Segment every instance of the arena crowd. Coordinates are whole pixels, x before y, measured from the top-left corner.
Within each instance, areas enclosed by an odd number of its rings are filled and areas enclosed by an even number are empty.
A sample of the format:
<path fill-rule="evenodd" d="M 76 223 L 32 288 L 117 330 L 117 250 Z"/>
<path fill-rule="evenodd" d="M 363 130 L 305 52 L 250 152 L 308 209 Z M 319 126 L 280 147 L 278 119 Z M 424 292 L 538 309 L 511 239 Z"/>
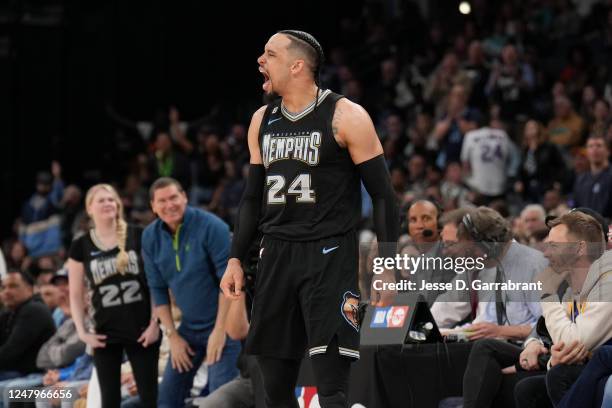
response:
<path fill-rule="evenodd" d="M 401 207 L 402 233 L 398 253 L 416 256 L 440 253 L 452 254 L 454 241 L 474 238 L 462 223 L 465 214 L 471 213 L 477 228 L 500 233 L 491 240 L 509 243 L 503 254 L 510 259 L 505 274 L 524 272 L 526 281 L 549 272 L 557 262 L 573 262 L 584 269 L 612 267 L 607 252 L 589 253 L 573 261 L 548 252 L 543 241 L 562 225 L 569 233 L 558 242 L 571 243 L 570 235 L 579 241 L 598 242 L 612 216 L 612 168 L 609 163 L 612 143 L 612 1 L 528 0 L 493 2 L 474 0 L 471 15 L 451 30 L 438 15 L 423 17 L 417 6 L 405 5 L 390 11 L 377 2 L 368 3 L 359 17 L 339 20 L 335 47 L 325 49 L 327 58 L 322 74 L 322 85 L 363 106 L 372 118 L 383 146 L 394 190 Z M 63 177 L 63 168 L 76 164 L 53 162 L 40 167 L 32 192 L 15 221 L 12 235 L 1 243 L 0 262 L 2 281 L 0 319 L 0 391 L 12 387 L 60 387 L 76 389 L 83 406 L 101 398 L 92 378 L 93 359 L 71 318 L 67 263 L 73 241 L 87 233 L 91 225 L 84 197 L 89 185 L 76 185 Z M 577 394 L 597 373 L 612 334 L 607 305 L 570 315 L 573 330 L 564 325 L 568 317 L 551 302 L 512 302 L 504 322 L 483 300 L 463 302 L 436 291 L 425 293 L 439 326 L 449 328 L 471 322 L 478 334 L 465 377 L 462 404 L 466 407 L 494 406 L 497 397 L 509 406 L 573 406 Z M 109 107 L 108 120 L 141 140 L 129 154 L 123 178 L 103 181 L 117 190 L 127 224 L 145 228 L 157 218 L 151 207 L 150 187 L 160 176 L 176 179 L 184 188 L 190 207 L 198 207 L 218 216 L 232 230 L 244 187 L 249 158 L 246 136 L 249 116 L 228 123 L 183 118 L 178 106 L 169 106 L 156 118 L 127 118 Z M 249 377 L 245 367 L 237 368 L 238 351 L 231 355 L 227 370 L 210 370 L 222 360 L 203 362 L 194 379 L 189 403 L 208 407 L 205 397 L 235 377 Z M 362 188 L 360 284 L 366 299 L 373 276 L 371 201 Z M 126 362 L 121 370 L 122 406 L 141 406 L 131 366 Z M 167 369 L 170 340 L 164 334 L 159 355 L 159 376 Z M 612 383 L 601 382 L 597 402 L 612 400 Z M 431 281 L 451 282 L 455 275 L 424 270 Z M 534 332 L 543 315 L 550 338 Z M 515 375 L 508 395 L 504 393 L 504 374 Z M 180 322 L 181 308 L 172 302 L 173 317 Z M 551 357 L 542 366 L 539 355 Z M 587 287 L 572 287 L 574 295 Z M 9 406 L 5 393 L 0 406 Z M 173 391 L 160 386 L 160 393 Z"/>

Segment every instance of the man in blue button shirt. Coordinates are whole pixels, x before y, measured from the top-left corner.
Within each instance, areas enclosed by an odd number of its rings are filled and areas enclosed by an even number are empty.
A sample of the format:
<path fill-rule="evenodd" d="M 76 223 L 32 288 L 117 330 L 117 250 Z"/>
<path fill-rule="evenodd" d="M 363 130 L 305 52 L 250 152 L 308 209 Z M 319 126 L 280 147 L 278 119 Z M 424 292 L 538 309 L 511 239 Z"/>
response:
<path fill-rule="evenodd" d="M 230 233 L 227 224 L 214 215 L 199 209 L 188 207 L 186 194 L 178 181 L 164 177 L 155 181 L 150 189 L 151 206 L 159 218 L 145 229 L 142 240 L 142 249 L 147 279 L 155 305 L 155 310 L 170 345 L 170 363 L 166 366 L 159 392 L 159 407 L 175 407 L 184 405 L 184 400 L 189 397 L 194 377 L 204 358 L 209 366 L 208 383 L 211 392 L 238 375 L 236 363 L 241 343 L 226 339 L 225 322 L 229 303 L 219 291 L 219 282 L 226 267 L 230 246 Z M 171 316 L 169 291 L 170 289 L 182 314 L 180 327 L 176 330 Z"/>

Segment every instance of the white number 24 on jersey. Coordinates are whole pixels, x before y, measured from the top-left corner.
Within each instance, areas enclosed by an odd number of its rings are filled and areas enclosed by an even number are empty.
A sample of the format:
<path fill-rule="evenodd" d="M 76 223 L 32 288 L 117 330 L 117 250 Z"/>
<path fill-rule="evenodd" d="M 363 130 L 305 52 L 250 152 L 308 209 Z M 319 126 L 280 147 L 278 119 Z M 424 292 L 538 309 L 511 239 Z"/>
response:
<path fill-rule="evenodd" d="M 286 195 L 295 195 L 297 203 L 315 203 L 315 191 L 311 187 L 311 174 L 300 174 L 291 182 L 285 194 L 281 191 L 284 187 L 286 183 L 285 178 L 280 175 L 271 175 L 267 176 L 266 183 L 269 187 L 267 200 L 268 204 L 282 204 L 286 203 Z"/>

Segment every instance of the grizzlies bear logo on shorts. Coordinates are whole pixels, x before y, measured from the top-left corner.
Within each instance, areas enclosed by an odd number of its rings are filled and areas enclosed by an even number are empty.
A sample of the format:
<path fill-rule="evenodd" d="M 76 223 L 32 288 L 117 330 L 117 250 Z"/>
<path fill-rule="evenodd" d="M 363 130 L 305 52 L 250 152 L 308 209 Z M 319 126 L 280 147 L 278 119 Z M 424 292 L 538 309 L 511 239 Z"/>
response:
<path fill-rule="evenodd" d="M 359 331 L 359 296 L 349 291 L 344 293 L 342 302 L 341 307 L 341 312 L 346 321 L 357 331 Z"/>

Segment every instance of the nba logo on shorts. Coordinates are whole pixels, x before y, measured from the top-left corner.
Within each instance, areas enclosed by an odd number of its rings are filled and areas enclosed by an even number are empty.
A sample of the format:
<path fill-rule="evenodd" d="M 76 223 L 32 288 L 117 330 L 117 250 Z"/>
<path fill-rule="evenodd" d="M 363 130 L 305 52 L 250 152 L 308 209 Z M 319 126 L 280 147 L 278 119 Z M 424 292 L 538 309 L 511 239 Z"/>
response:
<path fill-rule="evenodd" d="M 391 307 L 376 307 L 374 312 L 370 326 L 372 328 L 387 328 L 387 315 Z"/>
<path fill-rule="evenodd" d="M 409 307 L 407 306 L 396 306 L 391 308 L 387 316 L 387 327 L 392 328 L 399 328 L 403 327 L 407 314 Z"/>
<path fill-rule="evenodd" d="M 299 408 L 321 408 L 320 406 L 316 387 L 312 386 L 308 386 L 306 387 L 296 387 L 295 392 L 298 402 Z"/>

